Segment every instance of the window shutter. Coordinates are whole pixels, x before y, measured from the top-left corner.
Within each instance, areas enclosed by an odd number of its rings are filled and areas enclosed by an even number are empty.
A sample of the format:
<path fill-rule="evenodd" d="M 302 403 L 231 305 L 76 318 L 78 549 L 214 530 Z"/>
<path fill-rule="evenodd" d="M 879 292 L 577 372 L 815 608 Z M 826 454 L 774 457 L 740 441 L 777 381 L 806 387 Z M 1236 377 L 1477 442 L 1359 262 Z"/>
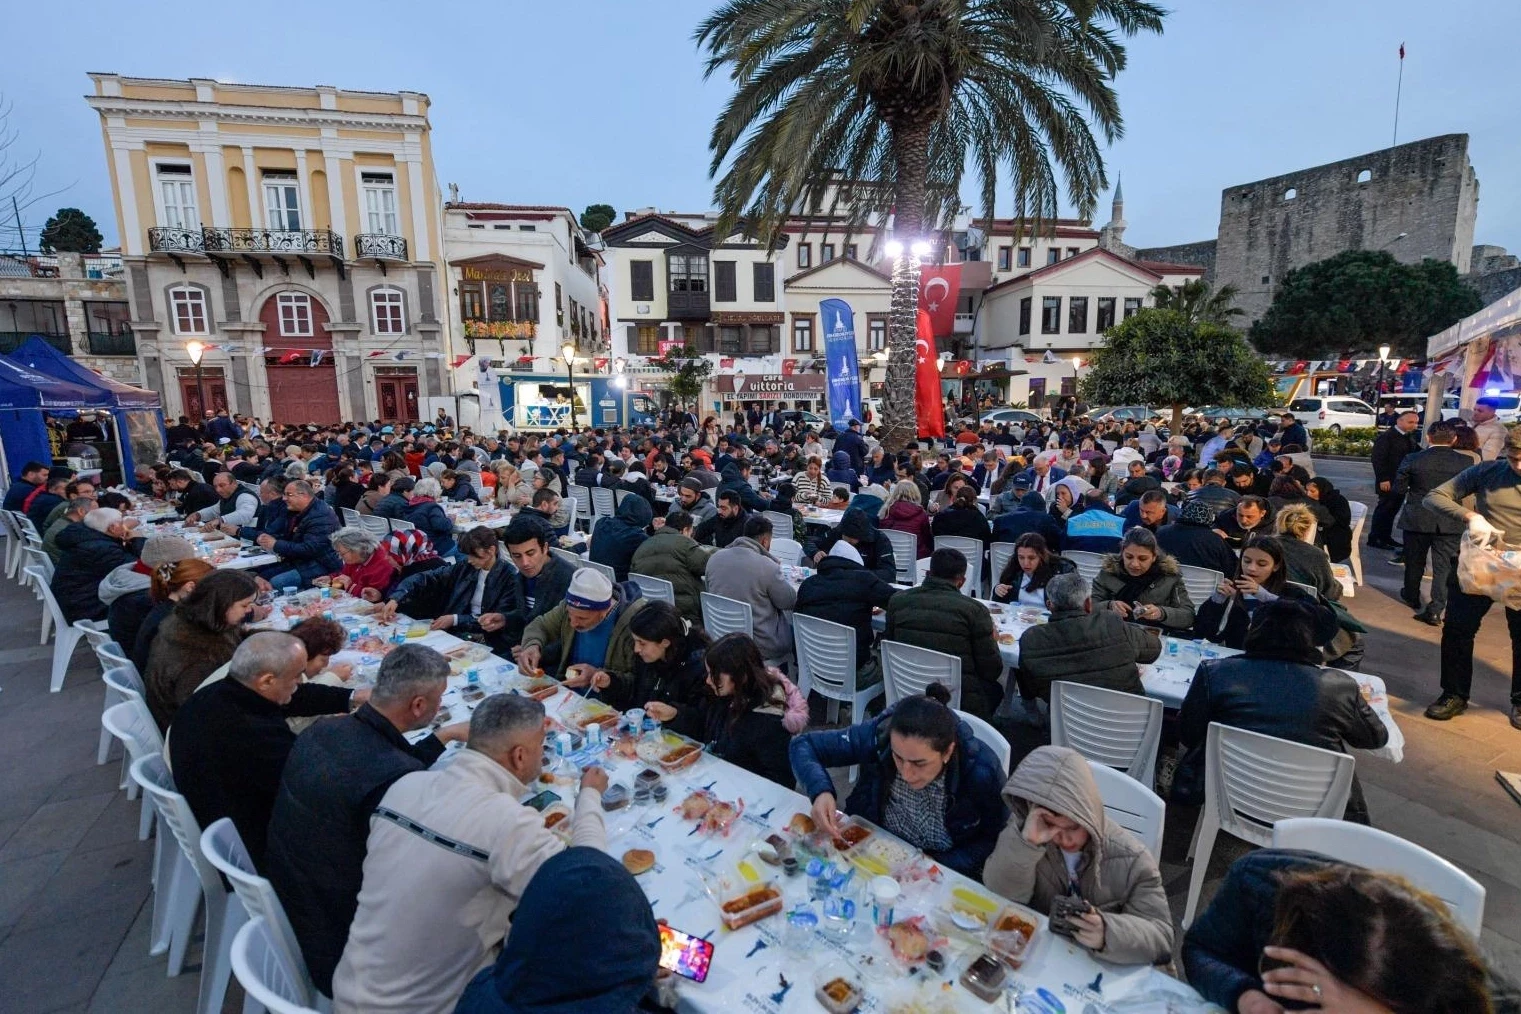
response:
<path fill-rule="evenodd" d="M 650 301 L 654 299 L 653 276 L 653 266 L 651 261 L 647 260 L 630 261 L 630 268 L 631 298 L 637 301 Z"/>
<path fill-rule="evenodd" d="M 754 302 L 771 302 L 775 300 L 774 285 L 774 265 L 770 262 L 762 262 L 753 264 Z"/>
<path fill-rule="evenodd" d="M 714 261 L 715 276 L 714 281 L 714 298 L 716 302 L 737 302 L 736 265 L 734 261 Z"/>

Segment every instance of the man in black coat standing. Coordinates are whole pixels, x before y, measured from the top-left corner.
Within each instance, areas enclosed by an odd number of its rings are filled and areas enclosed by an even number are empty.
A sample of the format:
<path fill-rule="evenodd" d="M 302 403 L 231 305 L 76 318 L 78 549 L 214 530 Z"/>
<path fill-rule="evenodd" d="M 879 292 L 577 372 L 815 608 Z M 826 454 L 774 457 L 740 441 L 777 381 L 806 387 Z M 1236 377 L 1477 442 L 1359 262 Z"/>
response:
<path fill-rule="evenodd" d="M 1452 421 L 1440 420 L 1426 430 L 1430 447 L 1405 457 L 1397 469 L 1392 491 L 1405 500 L 1400 522 L 1404 535 L 1404 556 L 1405 578 L 1401 597 L 1416 613 L 1414 619 L 1438 627 L 1447 603 L 1448 578 L 1454 565 L 1461 535 L 1465 528 L 1462 522 L 1425 507 L 1423 501 L 1428 493 L 1475 463 L 1468 455 L 1455 449 L 1456 427 Z M 1429 553 L 1432 576 L 1430 603 L 1423 608 L 1420 588 Z"/>
<path fill-rule="evenodd" d="M 1401 463 L 1407 455 L 1420 450 L 1419 435 L 1419 415 L 1412 411 L 1401 413 L 1393 426 L 1380 433 L 1373 444 L 1371 458 L 1376 488 L 1379 498 L 1372 515 L 1368 544 L 1370 548 L 1390 550 L 1402 548 L 1393 539 L 1393 525 L 1405 498 L 1393 489 L 1394 482 Z"/>
<path fill-rule="evenodd" d="M 861 422 L 852 418 L 847 429 L 837 436 L 833 449 L 836 453 L 843 451 L 849 456 L 852 468 L 859 474 L 864 473 L 869 456 L 869 451 L 865 441 L 861 434 Z"/>

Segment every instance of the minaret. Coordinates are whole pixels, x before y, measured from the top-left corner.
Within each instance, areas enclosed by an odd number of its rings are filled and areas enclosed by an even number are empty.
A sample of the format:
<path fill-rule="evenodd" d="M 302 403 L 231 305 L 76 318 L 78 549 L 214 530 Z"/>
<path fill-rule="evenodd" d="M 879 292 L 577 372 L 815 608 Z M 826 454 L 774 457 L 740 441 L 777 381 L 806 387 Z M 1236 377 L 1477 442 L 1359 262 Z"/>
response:
<path fill-rule="evenodd" d="M 1112 202 L 1111 220 L 1103 229 L 1099 245 L 1105 249 L 1117 252 L 1123 247 L 1123 235 L 1127 225 L 1124 216 L 1124 203 L 1121 177 L 1118 176 Z"/>

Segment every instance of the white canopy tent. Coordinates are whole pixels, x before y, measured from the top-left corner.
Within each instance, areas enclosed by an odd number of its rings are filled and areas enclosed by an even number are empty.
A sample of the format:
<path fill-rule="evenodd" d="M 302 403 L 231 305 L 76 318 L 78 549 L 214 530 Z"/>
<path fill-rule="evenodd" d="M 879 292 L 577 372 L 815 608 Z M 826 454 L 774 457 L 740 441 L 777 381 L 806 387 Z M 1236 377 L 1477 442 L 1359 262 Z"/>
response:
<path fill-rule="evenodd" d="M 1481 394 L 1492 389 L 1502 391 L 1521 390 L 1521 288 L 1427 339 L 1427 357 L 1432 369 L 1432 381 L 1428 391 L 1426 419 L 1438 419 L 1448 384 L 1435 382 L 1437 374 L 1460 378 L 1460 409 L 1467 411 Z M 1482 370 L 1485 376 L 1481 383 L 1474 382 Z"/>

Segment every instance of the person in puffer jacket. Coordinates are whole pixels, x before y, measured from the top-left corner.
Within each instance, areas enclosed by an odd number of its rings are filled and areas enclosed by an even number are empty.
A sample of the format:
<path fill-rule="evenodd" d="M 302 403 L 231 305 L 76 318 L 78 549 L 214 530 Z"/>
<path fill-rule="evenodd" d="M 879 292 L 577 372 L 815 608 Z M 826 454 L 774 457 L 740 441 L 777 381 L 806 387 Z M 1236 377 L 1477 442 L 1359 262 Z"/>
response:
<path fill-rule="evenodd" d="M 588 558 L 593 562 L 612 567 L 619 582 L 628 581 L 631 561 L 637 550 L 649 538 L 648 531 L 653 515 L 647 501 L 637 495 L 625 497 L 613 516 L 599 518 L 594 528 Z"/>
<path fill-rule="evenodd" d="M 1011 816 L 984 868 L 984 885 L 998 894 L 1047 914 L 1058 896 L 1078 895 L 1098 911 L 1075 919 L 1081 928 L 1074 940 L 1104 960 L 1120 965 L 1162 962 L 1172 954 L 1173 922 L 1156 859 L 1134 835 L 1108 818 L 1088 760 L 1070 748 L 1043 745 L 1030 753 L 1012 774 L 1002 791 Z"/>

